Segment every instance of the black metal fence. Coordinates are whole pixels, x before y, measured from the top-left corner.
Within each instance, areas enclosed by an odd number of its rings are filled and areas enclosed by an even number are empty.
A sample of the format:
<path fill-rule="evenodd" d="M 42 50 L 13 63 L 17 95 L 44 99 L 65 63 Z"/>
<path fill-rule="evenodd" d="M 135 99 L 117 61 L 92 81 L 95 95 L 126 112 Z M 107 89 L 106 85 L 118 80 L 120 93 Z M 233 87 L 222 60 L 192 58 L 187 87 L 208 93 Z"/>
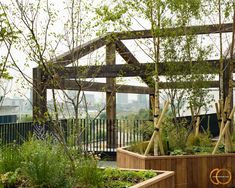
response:
<path fill-rule="evenodd" d="M 72 120 L 61 120 L 60 124 L 60 128 L 63 132 L 65 139 L 69 145 L 74 146 L 80 146 L 84 151 L 99 152 L 115 152 L 116 148 L 128 145 L 132 143 L 142 141 L 144 138 L 143 131 L 147 125 L 147 121 L 137 120 L 116 120 L 94 119 L 96 120 L 79 119 L 78 121 Z M 0 139 L 2 144 L 6 144 L 14 142 L 21 144 L 31 136 L 33 135 L 40 139 L 44 139 L 48 134 L 55 138 L 57 137 L 56 133 L 52 127 L 52 124 L 48 123 L 43 125 L 35 124 L 32 122 L 28 122 L 26 123 L 20 123 L 0 124 Z"/>

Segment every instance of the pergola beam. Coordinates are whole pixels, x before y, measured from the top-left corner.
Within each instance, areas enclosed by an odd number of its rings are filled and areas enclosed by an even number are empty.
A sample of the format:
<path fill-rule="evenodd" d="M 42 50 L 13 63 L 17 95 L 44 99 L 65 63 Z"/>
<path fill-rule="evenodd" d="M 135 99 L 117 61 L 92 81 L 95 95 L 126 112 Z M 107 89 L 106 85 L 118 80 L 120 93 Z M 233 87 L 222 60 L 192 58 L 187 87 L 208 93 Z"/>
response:
<path fill-rule="evenodd" d="M 65 79 L 87 78 L 105 78 L 126 77 L 134 77 L 139 76 L 145 80 L 150 86 L 154 86 L 150 84 L 150 83 L 154 80 L 150 77 L 154 75 L 154 63 L 140 63 L 136 64 L 134 63 L 132 64 L 125 64 L 111 65 L 89 66 L 70 67 L 66 67 L 62 69 L 59 69 L 55 71 L 58 76 Z M 191 74 L 189 61 L 184 63 L 185 64 L 181 64 L 181 69 L 182 67 L 183 74 Z M 165 67 L 164 63 L 160 63 L 158 69 L 159 67 L 159 75 L 165 76 L 167 74 L 166 69 L 166 65 Z M 219 64 L 219 60 L 210 60 L 206 61 L 211 65 L 211 67 L 218 70 Z M 216 73 L 213 69 L 210 73 L 209 71 L 208 74 Z M 180 73 L 176 72 L 175 71 L 175 75 L 180 75 Z M 180 62 L 175 62 L 176 66 Z M 193 63 L 200 63 L 195 61 L 194 61 Z M 147 82 L 147 80 L 151 80 L 151 82 Z"/>
<path fill-rule="evenodd" d="M 105 36 L 94 39 L 77 47 L 70 51 L 68 51 L 61 55 L 56 57 L 55 59 L 50 60 L 50 62 L 53 62 L 57 64 L 58 65 L 62 66 L 66 66 L 73 63 L 73 61 L 75 61 L 96 50 L 104 46 L 110 42 L 109 36 L 107 35 L 105 35 Z"/>
<path fill-rule="evenodd" d="M 59 81 L 57 85 L 55 86 L 51 85 L 47 85 L 47 89 L 52 89 L 52 88 L 56 89 L 65 90 L 78 90 L 79 86 L 81 86 L 81 89 L 84 91 L 104 92 L 112 92 L 113 90 L 113 88 L 106 85 L 106 83 L 95 82 L 83 81 L 68 80 L 62 79 L 64 80 Z M 116 84 L 116 86 L 114 89 L 115 92 L 120 93 L 128 93 L 145 94 L 149 94 L 154 93 L 154 89 L 153 88 L 138 86 L 133 86 Z"/>
<path fill-rule="evenodd" d="M 56 89 L 65 90 L 78 90 L 81 86 L 81 90 L 86 91 L 107 92 L 112 92 L 114 88 L 106 86 L 106 83 L 92 82 L 87 81 L 83 81 L 67 80 L 63 79 L 59 81 L 58 81 L 56 86 L 55 84 L 55 86 L 47 84 L 47 89 L 52 89 L 52 88 Z M 154 94 L 154 89 L 149 87 L 137 86 L 133 86 L 116 84 L 116 86 L 114 89 L 115 92 L 120 93 L 127 93 L 146 94 Z M 160 89 L 169 89 L 173 88 L 178 89 L 188 88 L 192 86 L 192 83 L 188 82 L 178 82 L 174 83 L 166 82 L 161 82 L 159 83 Z M 219 86 L 219 82 L 217 81 L 207 81 L 209 82 L 204 82 L 205 86 L 205 88 L 218 88 Z"/>
<path fill-rule="evenodd" d="M 181 36 L 189 34 L 200 35 L 206 34 L 210 34 L 225 33 L 232 32 L 233 28 L 233 24 L 231 23 L 225 23 L 227 24 L 223 24 L 222 23 L 221 28 L 219 24 L 210 25 L 206 25 L 190 26 L 186 27 L 168 28 L 160 29 L 160 31 L 155 35 L 161 37 L 177 36 Z M 151 30 L 139 30 L 137 31 L 130 31 L 114 33 L 113 34 L 117 39 L 122 40 L 138 39 L 149 38 L 153 38 Z"/>

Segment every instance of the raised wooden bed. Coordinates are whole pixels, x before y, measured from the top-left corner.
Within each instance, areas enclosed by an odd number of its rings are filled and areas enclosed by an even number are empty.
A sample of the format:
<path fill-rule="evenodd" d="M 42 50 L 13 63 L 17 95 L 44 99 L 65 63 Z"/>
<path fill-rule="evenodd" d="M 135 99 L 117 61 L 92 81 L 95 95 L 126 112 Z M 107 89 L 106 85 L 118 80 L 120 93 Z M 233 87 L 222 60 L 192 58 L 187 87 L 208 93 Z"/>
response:
<path fill-rule="evenodd" d="M 158 175 L 154 177 L 142 182 L 130 187 L 131 188 L 173 188 L 175 187 L 174 182 L 174 172 L 172 171 L 163 171 L 155 170 L 155 171 L 157 174 Z M 139 171 L 143 171 L 143 169 L 121 169 L 124 170 L 130 170 Z"/>
<path fill-rule="evenodd" d="M 235 154 L 228 154 L 206 155 L 196 155 L 174 156 L 146 156 L 125 150 L 128 148 L 117 148 L 117 163 L 118 167 L 122 168 L 143 169 L 153 169 L 160 170 L 175 171 L 175 187 L 178 188 L 188 188 L 186 187 L 195 188 L 232 187 L 235 187 Z M 210 174 L 212 170 L 217 168 L 220 169 L 226 169 L 230 171 L 232 176 L 230 183 L 226 185 L 215 185 L 211 182 L 210 178 Z"/>

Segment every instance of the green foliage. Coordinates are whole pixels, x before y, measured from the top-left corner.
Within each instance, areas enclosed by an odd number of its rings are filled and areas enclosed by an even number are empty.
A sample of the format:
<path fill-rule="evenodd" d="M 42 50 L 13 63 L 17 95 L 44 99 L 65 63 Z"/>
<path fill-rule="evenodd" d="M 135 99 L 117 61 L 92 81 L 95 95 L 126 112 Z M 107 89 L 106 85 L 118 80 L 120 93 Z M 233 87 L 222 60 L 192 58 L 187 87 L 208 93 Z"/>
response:
<path fill-rule="evenodd" d="M 70 185 L 69 179 L 66 178 L 67 172 L 68 174 L 69 161 L 60 147 L 56 145 L 51 145 L 50 141 L 44 141 L 33 139 L 29 141 L 24 143 L 22 147 L 22 156 L 24 161 L 21 167 L 22 172 L 25 176 L 29 180 L 31 185 L 37 187 L 69 187 Z"/>
<path fill-rule="evenodd" d="M 91 156 L 87 156 L 89 157 L 83 157 L 78 160 L 76 164 L 76 170 L 75 175 L 78 179 L 78 184 L 82 187 L 87 188 L 91 188 L 102 187 L 103 180 L 102 175 L 102 171 L 100 171 L 97 167 L 97 161 Z"/>
<path fill-rule="evenodd" d="M 149 142 L 142 142 L 133 144 L 129 147 L 128 146 L 128 150 L 136 153 L 144 154 L 145 151 L 147 147 L 148 143 Z M 151 147 L 150 152 L 151 153 L 153 153 L 153 147 Z"/>
<path fill-rule="evenodd" d="M 196 134 L 191 133 L 188 138 L 187 141 L 187 145 L 188 147 L 197 146 L 206 147 L 210 147 L 212 146 L 211 139 L 210 135 L 203 133 L 201 133 L 197 136 L 194 135 Z"/>
<path fill-rule="evenodd" d="M 146 121 L 145 123 L 144 121 L 144 125 L 143 123 L 140 130 L 144 137 L 144 140 L 148 140 L 150 139 L 152 135 L 154 130 L 154 126 L 153 121 Z"/>
<path fill-rule="evenodd" d="M 20 122 L 32 122 L 33 121 L 33 117 L 31 115 L 27 114 L 26 115 L 22 115 L 21 118 Z"/>
<path fill-rule="evenodd" d="M 5 9 L 8 7 L 4 7 L 1 3 L 0 8 L 0 47 L 5 46 L 3 47 L 7 47 L 7 53 L 5 56 L 1 56 L 0 63 L 0 78 L 3 79 L 9 80 L 13 78 L 9 73 L 7 70 L 7 69 L 9 66 L 7 64 L 9 56 L 10 50 L 12 44 L 17 38 L 17 33 L 9 22 L 7 15 L 5 11 Z"/>
<path fill-rule="evenodd" d="M 74 162 L 75 166 L 73 171 L 71 171 L 71 162 L 65 154 L 63 149 L 57 145 L 52 143 L 50 139 L 46 140 L 37 140 L 33 138 L 31 140 L 27 141 L 21 146 L 9 145 L 2 148 L 0 163 L 1 164 L 0 179 L 0 186 L 9 187 L 41 187 L 46 188 L 57 187 L 55 188 L 63 187 L 100 188 L 115 188 L 113 187 L 123 188 L 128 187 L 145 180 L 156 176 L 156 173 L 151 171 L 136 172 L 130 171 L 123 171 L 116 169 L 101 169 L 97 167 L 97 158 L 92 155 L 78 155 L 75 150 L 69 150 L 70 153 L 76 158 Z"/>
<path fill-rule="evenodd" d="M 16 170 L 17 169 L 21 167 L 22 158 L 21 155 L 20 149 L 18 145 L 14 144 L 9 144 L 11 145 L 2 146 L 0 150 L 0 174 L 4 174 L 8 172 L 15 172 Z"/>
<path fill-rule="evenodd" d="M 155 176 L 156 176 L 156 173 L 152 171 L 127 171 L 122 171 L 118 169 L 106 168 L 103 173 L 104 182 L 107 182 L 105 183 L 104 183 L 103 187 L 108 188 L 124 188 L 132 186 L 132 185 L 146 180 Z"/>
<path fill-rule="evenodd" d="M 173 150 L 171 153 L 170 151 L 170 155 L 185 155 L 187 153 L 185 152 L 181 149 L 177 149 Z"/>
<path fill-rule="evenodd" d="M 1 186 L 2 185 L 6 185 L 3 187 L 15 187 L 15 184 L 16 186 L 19 182 L 20 184 L 21 178 L 19 172 L 19 170 L 15 170 L 17 171 L 11 172 L 11 171 L 4 174 L 1 174 L 0 172 L 0 188 Z"/>
<path fill-rule="evenodd" d="M 170 151 L 179 150 L 184 150 L 186 146 L 186 142 L 188 133 L 188 129 L 186 127 L 186 122 L 183 120 L 180 122 L 174 124 L 171 118 L 167 117 L 163 123 L 161 133 L 162 140 L 165 147 L 165 149 L 168 141 Z"/>
<path fill-rule="evenodd" d="M 96 10 L 97 15 L 98 15 L 103 18 L 102 22 L 110 21 L 114 22 L 120 19 L 124 13 L 125 14 L 127 11 L 127 7 L 123 7 L 118 4 L 119 5 L 114 6 L 111 10 L 107 5 L 102 6 L 104 7 L 98 8 Z"/>

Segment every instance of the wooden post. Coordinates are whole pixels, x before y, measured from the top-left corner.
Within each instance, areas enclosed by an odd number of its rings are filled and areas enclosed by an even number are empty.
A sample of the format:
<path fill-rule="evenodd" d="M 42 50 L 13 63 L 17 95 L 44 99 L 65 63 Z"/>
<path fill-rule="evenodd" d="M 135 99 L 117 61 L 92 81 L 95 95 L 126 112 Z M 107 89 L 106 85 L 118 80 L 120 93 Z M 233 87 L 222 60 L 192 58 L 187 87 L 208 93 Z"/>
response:
<path fill-rule="evenodd" d="M 40 121 L 45 120 L 45 114 L 47 111 L 47 95 L 46 82 L 45 76 L 40 68 L 34 68 L 33 71 L 33 118 L 35 121 L 40 120 Z"/>
<path fill-rule="evenodd" d="M 108 121 L 107 122 L 107 147 L 112 148 L 116 148 L 118 143 L 117 141 L 118 137 L 117 132 L 117 128 L 115 124 L 116 116 L 116 101 L 115 82 L 115 78 L 106 78 L 106 83 L 108 88 L 111 88 L 111 92 L 106 92 L 106 113 Z M 109 65 L 114 65 L 116 62 L 116 54 L 115 56 L 116 50 L 116 45 L 113 43 L 108 43 L 110 44 L 106 45 L 106 64 Z"/>

